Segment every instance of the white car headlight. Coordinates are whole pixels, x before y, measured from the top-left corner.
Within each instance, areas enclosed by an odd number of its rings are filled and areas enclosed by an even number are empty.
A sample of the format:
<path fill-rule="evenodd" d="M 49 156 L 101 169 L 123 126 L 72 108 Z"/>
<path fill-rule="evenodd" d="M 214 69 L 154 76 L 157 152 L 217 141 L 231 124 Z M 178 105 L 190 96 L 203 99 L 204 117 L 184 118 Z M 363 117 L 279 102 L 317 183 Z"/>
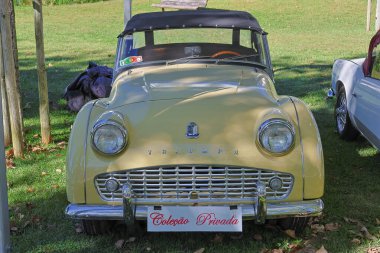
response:
<path fill-rule="evenodd" d="M 100 122 L 94 126 L 92 133 L 92 139 L 93 145 L 99 152 L 110 155 L 116 154 L 122 151 L 127 143 L 128 137 L 128 133 L 126 129 L 120 124 L 113 121 L 107 121 L 103 122 Z"/>
<path fill-rule="evenodd" d="M 283 119 L 279 119 L 271 119 L 264 122 L 260 127 L 258 133 L 258 139 L 261 146 L 266 150 L 271 153 L 277 154 L 281 155 L 289 151 L 293 147 L 294 141 L 294 137 L 295 133 L 294 128 L 291 123 Z"/>

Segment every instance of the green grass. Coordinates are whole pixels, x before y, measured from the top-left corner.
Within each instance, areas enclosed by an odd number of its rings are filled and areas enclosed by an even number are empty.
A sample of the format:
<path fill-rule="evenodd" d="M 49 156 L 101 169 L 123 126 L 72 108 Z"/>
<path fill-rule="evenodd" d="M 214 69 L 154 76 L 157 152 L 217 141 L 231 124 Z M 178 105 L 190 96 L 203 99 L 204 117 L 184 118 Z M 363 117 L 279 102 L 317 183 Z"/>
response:
<path fill-rule="evenodd" d="M 336 222 L 341 226 L 338 231 L 328 232 L 313 237 L 309 229 L 300 239 L 292 239 L 277 231 L 247 222 L 242 239 L 234 240 L 227 233 L 221 242 L 212 241 L 216 234 L 199 233 L 173 234 L 168 233 L 146 234 L 118 251 L 113 244 L 119 239 L 127 239 L 129 235 L 121 229 L 108 236 L 91 237 L 76 233 L 71 222 L 64 217 L 64 209 L 67 204 L 65 193 L 65 150 L 58 147 L 57 143 L 68 140 L 69 131 L 75 115 L 65 111 L 61 99 L 64 88 L 86 67 L 88 60 L 112 67 L 116 45 L 116 38 L 123 28 L 122 0 L 90 4 L 55 6 L 44 7 L 46 62 L 48 66 L 49 94 L 51 101 L 58 101 L 51 113 L 54 144 L 48 146 L 49 150 L 41 153 L 29 152 L 24 159 L 15 160 L 16 168 L 8 170 L 9 194 L 12 227 L 18 227 L 12 234 L 13 252 L 147 252 L 147 247 L 152 252 L 193 252 L 200 248 L 205 248 L 207 252 L 259 252 L 264 248 L 270 249 L 279 248 L 289 251 L 290 246 L 311 239 L 314 247 L 319 248 L 322 244 L 330 252 L 365 252 L 370 247 L 380 247 L 380 228 L 376 223 L 376 218 L 380 219 L 380 155 L 362 138 L 350 143 L 340 140 L 335 132 L 332 111 L 334 101 L 324 99 L 330 84 L 332 62 L 337 58 L 351 58 L 364 56 L 372 33 L 365 33 L 366 1 L 338 0 L 313 1 L 309 0 L 242 0 L 238 1 L 216 0 L 209 1 L 209 8 L 231 8 L 249 11 L 256 16 L 269 35 L 269 40 L 275 73 L 276 85 L 279 93 L 300 97 L 311 107 L 318 123 L 324 148 L 326 172 L 325 211 L 320 224 Z M 21 86 L 24 109 L 27 142 L 31 146 L 39 145 L 39 139 L 33 137 L 39 130 L 36 65 L 33 19 L 33 11 L 30 6 L 16 7 L 16 16 L 21 78 Z M 344 221 L 345 217 L 359 220 L 378 239 L 374 240 L 362 239 L 359 245 L 350 242 L 359 231 L 356 225 Z M 133 2 L 135 12 L 158 11 L 149 6 L 155 1 L 141 0 Z M 254 233 L 263 235 L 263 241 L 252 240 Z"/>

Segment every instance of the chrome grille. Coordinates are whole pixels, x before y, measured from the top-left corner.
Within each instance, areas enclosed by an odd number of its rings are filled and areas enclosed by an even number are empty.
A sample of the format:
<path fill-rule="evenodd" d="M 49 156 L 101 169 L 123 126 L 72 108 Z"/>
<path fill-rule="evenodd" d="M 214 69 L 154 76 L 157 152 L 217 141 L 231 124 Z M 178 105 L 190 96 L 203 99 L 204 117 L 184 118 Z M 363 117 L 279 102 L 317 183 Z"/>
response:
<path fill-rule="evenodd" d="M 253 199 L 256 195 L 257 190 L 256 185 L 257 181 L 261 181 L 266 184 L 267 200 L 277 200 L 286 198 L 292 190 L 293 184 L 293 177 L 291 174 L 262 169 L 225 166 L 185 166 L 173 166 L 153 167 L 108 173 L 98 175 L 95 179 L 95 184 L 99 194 L 105 201 L 122 201 L 122 194 L 121 187 L 114 193 L 107 191 L 105 186 L 106 181 L 112 178 L 118 180 L 120 185 L 128 183 L 137 202 L 183 201 L 188 200 L 194 197 L 202 201 L 248 201 Z M 283 184 L 281 189 L 274 191 L 269 187 L 269 180 L 274 177 L 282 178 Z"/>

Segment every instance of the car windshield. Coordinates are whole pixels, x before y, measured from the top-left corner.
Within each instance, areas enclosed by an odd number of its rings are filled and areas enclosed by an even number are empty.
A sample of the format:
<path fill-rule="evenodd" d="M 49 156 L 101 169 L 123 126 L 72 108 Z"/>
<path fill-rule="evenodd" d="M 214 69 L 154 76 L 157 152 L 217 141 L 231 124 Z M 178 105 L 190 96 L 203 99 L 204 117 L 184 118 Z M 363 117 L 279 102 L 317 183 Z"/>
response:
<path fill-rule="evenodd" d="M 118 50 L 115 67 L 116 71 L 121 68 L 153 62 L 162 62 L 166 64 L 171 64 L 180 63 L 198 60 L 211 60 L 218 62 L 244 61 L 250 63 L 254 63 L 266 66 L 267 64 L 265 49 L 261 33 L 252 30 L 217 28 L 188 28 L 184 29 L 172 29 L 137 32 L 123 36 L 119 40 Z"/>

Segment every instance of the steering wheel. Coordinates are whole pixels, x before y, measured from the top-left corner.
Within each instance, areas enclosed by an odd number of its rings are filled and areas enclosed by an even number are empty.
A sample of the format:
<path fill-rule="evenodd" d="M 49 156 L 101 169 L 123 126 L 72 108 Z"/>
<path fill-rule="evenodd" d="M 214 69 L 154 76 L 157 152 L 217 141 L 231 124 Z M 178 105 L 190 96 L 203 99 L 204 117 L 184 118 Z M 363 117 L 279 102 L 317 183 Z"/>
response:
<path fill-rule="evenodd" d="M 211 58 L 217 58 L 221 56 L 222 55 L 229 55 L 240 56 L 241 54 L 237 52 L 233 51 L 224 50 L 220 51 L 211 55 Z"/>

